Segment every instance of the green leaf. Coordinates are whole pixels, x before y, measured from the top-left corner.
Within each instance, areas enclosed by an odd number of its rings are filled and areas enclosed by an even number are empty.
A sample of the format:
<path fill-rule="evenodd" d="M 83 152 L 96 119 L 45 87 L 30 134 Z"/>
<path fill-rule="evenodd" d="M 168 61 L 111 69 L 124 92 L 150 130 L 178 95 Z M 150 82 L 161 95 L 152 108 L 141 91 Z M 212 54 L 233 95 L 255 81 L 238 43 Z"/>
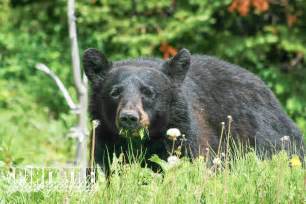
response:
<path fill-rule="evenodd" d="M 169 166 L 167 162 L 161 159 L 160 159 L 158 155 L 154 154 L 149 160 L 152 162 L 157 164 L 161 167 L 163 171 L 167 171 L 169 168 Z"/>

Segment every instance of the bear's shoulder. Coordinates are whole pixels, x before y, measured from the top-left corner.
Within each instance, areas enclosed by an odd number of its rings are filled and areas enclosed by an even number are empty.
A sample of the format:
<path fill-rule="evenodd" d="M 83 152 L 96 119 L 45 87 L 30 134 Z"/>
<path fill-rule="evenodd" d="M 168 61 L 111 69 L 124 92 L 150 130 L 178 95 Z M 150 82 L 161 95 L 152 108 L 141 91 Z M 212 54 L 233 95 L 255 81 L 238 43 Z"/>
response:
<path fill-rule="evenodd" d="M 255 86 L 266 87 L 265 83 L 257 76 L 255 74 L 248 70 L 239 66 L 212 56 L 206 55 L 192 55 L 191 60 L 191 66 L 188 75 L 191 78 L 203 81 L 218 81 L 222 82 L 222 81 L 240 84 L 257 84 Z"/>

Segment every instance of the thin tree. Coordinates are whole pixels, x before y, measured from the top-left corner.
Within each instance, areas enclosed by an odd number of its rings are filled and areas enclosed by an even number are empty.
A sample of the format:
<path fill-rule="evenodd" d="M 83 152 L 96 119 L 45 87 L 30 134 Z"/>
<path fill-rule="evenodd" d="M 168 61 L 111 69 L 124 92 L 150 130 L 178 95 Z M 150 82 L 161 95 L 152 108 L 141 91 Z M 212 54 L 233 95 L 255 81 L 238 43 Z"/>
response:
<path fill-rule="evenodd" d="M 81 168 L 81 175 L 84 182 L 86 178 L 87 158 L 87 142 L 88 136 L 87 121 L 88 91 L 88 84 L 86 76 L 82 73 L 80 65 L 80 58 L 77 37 L 76 19 L 75 12 L 75 0 L 68 0 L 67 5 L 67 11 L 71 49 L 72 69 L 75 88 L 77 93 L 78 103 L 74 103 L 66 87 L 55 73 L 49 68 L 44 64 L 40 63 L 36 65 L 36 68 L 42 71 L 53 79 L 62 93 L 68 105 L 71 110 L 78 118 L 78 123 L 75 127 L 71 129 L 72 134 L 77 138 L 77 143 L 75 164 Z"/>

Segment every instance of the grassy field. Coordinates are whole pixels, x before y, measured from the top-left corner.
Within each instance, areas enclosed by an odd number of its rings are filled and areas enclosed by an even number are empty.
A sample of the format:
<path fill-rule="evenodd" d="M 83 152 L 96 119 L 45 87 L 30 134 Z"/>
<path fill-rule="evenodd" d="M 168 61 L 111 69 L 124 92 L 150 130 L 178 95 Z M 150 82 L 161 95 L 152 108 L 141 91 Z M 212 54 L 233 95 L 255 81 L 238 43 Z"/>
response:
<path fill-rule="evenodd" d="M 108 184 L 103 176 L 100 175 L 98 181 L 91 189 L 87 189 L 80 186 L 76 187 L 66 183 L 63 179 L 58 180 L 52 187 L 48 186 L 40 186 L 36 183 L 36 190 L 23 184 L 23 190 L 13 190 L 12 185 L 17 185 L 2 174 L 0 181 L 0 203 L 300 203 L 306 203 L 305 184 L 305 179 L 306 171 L 298 164 L 292 163 L 290 168 L 290 163 L 295 161 L 289 159 L 286 153 L 282 152 L 275 156 L 270 160 L 259 160 L 253 151 L 244 156 L 240 156 L 230 160 L 225 160 L 208 168 L 203 158 L 197 158 L 191 162 L 187 160 L 183 159 L 174 164 L 163 162 L 164 171 L 156 173 L 147 168 L 141 167 L 139 163 L 135 162 L 131 164 L 123 164 L 120 159 L 115 159 L 112 165 L 112 169 L 113 173 Z M 155 160 L 161 162 L 156 156 Z"/>
<path fill-rule="evenodd" d="M 75 183 L 69 184 L 60 177 L 55 179 L 51 186 L 38 184 L 33 186 L 25 182 L 15 182 L 7 175 L 9 167 L 16 166 L 37 165 L 46 167 L 66 164 L 74 159 L 74 140 L 65 137 L 67 130 L 73 123 L 73 118 L 66 114 L 58 116 L 60 120 L 50 119 L 47 113 L 49 109 L 43 109 L 32 103 L 32 99 L 15 90 L 15 84 L 7 85 L 8 95 L 18 95 L 19 99 L 11 97 L 6 109 L 2 109 L 0 122 L 7 125 L 0 127 L 0 203 L 77 203 L 261 203 L 306 203 L 305 183 L 306 173 L 305 169 L 297 165 L 290 166 L 291 159 L 283 151 L 269 160 L 259 160 L 253 151 L 243 156 L 236 156 L 232 159 L 215 163 L 213 166 L 207 167 L 206 162 L 203 158 L 198 158 L 191 162 L 183 158 L 179 162 L 172 166 L 166 161 L 162 162 L 156 156 L 154 160 L 162 166 L 164 170 L 157 173 L 148 168 L 144 168 L 137 162 L 130 164 L 123 164 L 119 158 L 112 165 L 113 174 L 108 185 L 103 175 L 99 176 L 98 182 L 91 189 L 87 189 Z"/>
<path fill-rule="evenodd" d="M 55 116 L 50 114 L 48 107 L 40 107 L 30 95 L 31 90 L 24 89 L 15 83 L 0 83 L 6 92 L 2 92 L 6 100 L 1 109 L 0 123 L 5 125 L 0 126 L 0 204 L 5 203 L 123 203 L 233 203 L 306 203 L 305 183 L 306 171 L 298 165 L 290 167 L 290 160 L 284 152 L 275 156 L 270 160 L 259 160 L 253 152 L 229 161 L 227 164 L 223 161 L 220 166 L 208 167 L 202 157 L 190 162 L 182 158 L 178 164 L 170 168 L 166 162 L 159 163 L 165 165 L 163 172 L 157 173 L 148 168 L 143 168 L 138 162 L 130 164 L 124 164 L 117 160 L 112 165 L 113 174 L 108 185 L 103 176 L 99 176 L 98 181 L 91 190 L 76 184 L 68 185 L 59 177 L 52 186 L 36 185 L 30 186 L 26 183 L 15 183 L 8 175 L 8 169 L 13 166 L 24 166 L 29 164 L 43 166 L 53 166 L 65 164 L 73 161 L 75 152 L 75 141 L 67 136 L 67 132 L 74 123 L 74 118 L 68 113 L 63 113 Z"/>

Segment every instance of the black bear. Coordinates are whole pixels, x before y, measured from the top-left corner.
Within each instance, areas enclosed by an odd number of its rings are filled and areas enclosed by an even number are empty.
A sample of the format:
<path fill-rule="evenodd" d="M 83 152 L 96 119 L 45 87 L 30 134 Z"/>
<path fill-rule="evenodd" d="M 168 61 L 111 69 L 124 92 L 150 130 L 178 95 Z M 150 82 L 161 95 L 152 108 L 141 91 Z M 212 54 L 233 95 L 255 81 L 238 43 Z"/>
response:
<path fill-rule="evenodd" d="M 232 129 L 232 137 L 255 147 L 261 151 L 271 152 L 280 149 L 282 144 L 281 139 L 285 136 L 289 136 L 290 142 L 295 144 L 297 153 L 303 158 L 304 152 L 303 136 L 293 122 L 282 109 L 281 106 L 272 92 L 257 76 L 240 67 L 217 59 L 213 57 L 200 55 L 191 55 L 189 51 L 185 49 L 180 50 L 174 57 L 166 61 L 157 59 L 143 59 L 125 60 L 111 63 L 99 50 L 90 48 L 85 51 L 83 59 L 85 72 L 91 83 L 90 109 L 91 117 L 102 122 L 96 131 L 96 150 L 95 159 L 98 164 L 106 163 L 107 154 L 111 156 L 115 150 L 121 151 L 127 139 L 120 136 L 119 131 L 123 129 L 134 130 L 144 126 L 148 129 L 149 137 L 144 144 L 150 154 L 157 154 L 162 157 L 167 153 L 166 148 L 167 140 L 165 134 L 168 128 L 177 128 L 185 135 L 191 151 L 192 155 L 204 154 L 208 147 L 216 151 L 219 145 L 221 122 L 226 121 L 229 114 L 233 118 Z"/>

